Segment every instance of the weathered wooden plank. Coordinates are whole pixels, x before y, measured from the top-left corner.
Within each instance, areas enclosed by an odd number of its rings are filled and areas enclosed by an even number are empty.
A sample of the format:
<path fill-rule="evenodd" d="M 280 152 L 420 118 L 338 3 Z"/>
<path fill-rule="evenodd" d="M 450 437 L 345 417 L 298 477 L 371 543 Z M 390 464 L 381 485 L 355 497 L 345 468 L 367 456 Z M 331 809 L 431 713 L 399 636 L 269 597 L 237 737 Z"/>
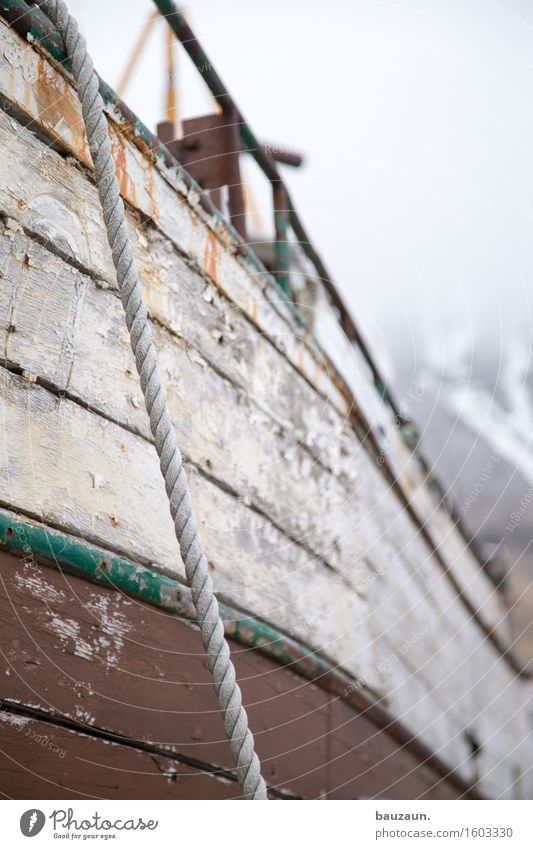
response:
<path fill-rule="evenodd" d="M 369 496 L 372 501 L 373 512 L 378 530 L 367 541 L 367 554 L 375 559 L 373 553 L 381 544 L 383 539 L 393 540 L 394 548 L 410 563 L 410 569 L 425 583 L 441 579 L 435 573 L 436 559 L 421 530 L 412 522 L 405 509 L 399 508 L 396 494 L 383 476 L 376 475 L 372 477 L 373 486 Z M 449 572 L 466 599 L 477 612 L 477 617 L 487 631 L 494 630 L 507 639 L 509 625 L 502 617 L 502 606 L 498 591 L 476 563 L 465 542 L 458 542 L 452 559 L 447 557 L 447 538 L 445 537 L 439 550 L 444 559 L 444 570 L 441 563 L 438 568 L 444 575 Z M 361 465 L 370 477 L 372 467 L 370 457 L 361 457 Z M 440 522 L 443 513 L 435 511 L 428 515 L 427 527 L 433 520 Z M 449 535 L 457 534 L 449 522 Z M 470 619 L 471 613 L 467 608 L 466 614 Z"/>
<path fill-rule="evenodd" d="M 473 622 L 466 619 L 462 605 L 442 574 L 426 592 L 421 586 L 413 592 L 410 566 L 397 557 L 394 569 L 388 570 L 386 582 L 379 574 L 375 583 L 369 587 L 369 598 L 373 619 L 380 633 L 376 640 L 379 661 L 390 706 L 396 715 L 403 716 L 407 725 L 420 730 L 429 745 L 451 763 L 468 765 L 468 743 L 464 732 L 472 734 L 483 748 L 484 762 L 496 770 L 500 788 L 510 787 L 512 774 L 519 767 L 506 754 L 520 744 L 529 753 L 527 722 L 524 699 L 520 686 L 511 669 L 501 667 L 490 645 L 481 632 L 474 633 Z M 484 791 L 489 795 L 495 793 L 492 786 Z M 387 604 L 382 603 L 385 594 Z"/>
<path fill-rule="evenodd" d="M 332 704 L 331 731 L 331 796 L 340 799 L 367 798 L 404 799 L 405 788 L 409 786 L 409 798 L 448 799 L 457 798 L 457 793 L 448 782 L 444 781 L 428 767 L 410 755 L 407 749 L 390 747 L 385 731 L 371 731 L 355 721 L 346 705 L 340 700 Z M 378 779 L 382 772 L 387 776 L 384 783 Z"/>
<path fill-rule="evenodd" d="M 111 732 L 152 747 L 168 747 L 168 755 L 231 768 L 232 762 L 196 627 L 116 592 L 89 584 L 81 578 L 0 553 L 0 608 L 3 624 L 1 675 L 3 682 L 2 697 L 13 703 L 29 704 L 53 718 L 76 722 L 85 733 Z M 336 698 L 262 656 L 232 642 L 232 650 L 263 769 L 269 784 L 289 793 L 310 797 L 345 797 L 346 787 L 338 788 L 337 752 L 342 752 L 344 780 L 349 774 L 351 796 L 382 794 L 393 778 L 398 780 L 394 798 L 415 798 L 423 789 L 431 793 L 438 784 L 441 797 L 458 795 L 458 788 L 442 781 L 432 769 L 420 767 L 415 752 L 399 746 L 389 734 L 375 725 L 369 715 L 359 714 Z"/>
<path fill-rule="evenodd" d="M 21 715 L 0 711 L 0 791 L 9 798 L 16 799 L 235 799 L 240 797 L 238 784 L 226 778 L 198 770 L 163 755 L 144 751 Z"/>
<path fill-rule="evenodd" d="M 381 539 L 369 549 L 370 557 L 379 563 L 379 557 L 389 557 L 389 569 L 376 571 L 376 580 L 369 584 L 368 590 L 383 689 L 395 714 L 404 717 L 409 727 L 417 728 L 430 746 L 450 762 L 469 768 L 464 732 L 469 731 L 486 749 L 483 760 L 494 768 L 500 788 L 508 788 L 512 783 L 510 777 L 517 768 L 504 753 L 515 749 L 518 740 L 529 752 L 527 724 L 521 688 L 509 668 L 501 669 L 488 641 L 479 630 L 476 636 L 473 620 L 466 619 L 462 604 L 443 575 L 432 568 L 430 560 L 420 550 L 420 542 L 412 537 L 401 554 L 396 551 L 403 538 L 383 528 Z M 506 727 L 514 713 L 512 730 Z"/>
<path fill-rule="evenodd" d="M 464 658 L 457 658 L 457 667 L 452 674 L 444 674 L 439 686 L 431 687 L 424 685 L 423 676 L 417 667 L 408 668 L 409 658 L 404 658 L 405 664 L 391 662 L 388 668 L 389 678 L 388 695 L 390 708 L 394 714 L 400 716 L 407 727 L 419 729 L 426 742 L 448 763 L 453 763 L 466 780 L 472 777 L 472 738 L 479 747 L 475 765 L 480 775 L 480 788 L 485 795 L 515 798 L 515 776 L 527 772 L 527 764 L 531 759 L 531 741 L 527 717 L 527 700 L 516 680 L 495 668 L 494 660 L 482 642 L 474 646 L 469 641 Z M 390 658 L 397 654 L 397 648 L 390 648 Z M 434 667 L 438 670 L 439 656 L 434 657 Z M 404 695 L 409 690 L 412 697 L 408 701 Z M 526 794 L 526 798 L 532 792 L 530 783 Z"/>

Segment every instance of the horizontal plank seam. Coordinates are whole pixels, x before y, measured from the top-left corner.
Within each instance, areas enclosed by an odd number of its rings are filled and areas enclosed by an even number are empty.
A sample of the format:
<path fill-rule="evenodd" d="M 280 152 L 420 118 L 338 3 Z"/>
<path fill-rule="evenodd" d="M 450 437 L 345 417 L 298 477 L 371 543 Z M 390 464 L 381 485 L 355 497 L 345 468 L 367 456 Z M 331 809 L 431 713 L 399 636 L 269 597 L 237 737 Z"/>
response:
<path fill-rule="evenodd" d="M 54 257 L 58 258 L 71 268 L 73 268 L 96 283 L 105 283 L 107 289 L 107 281 L 103 281 L 96 273 L 74 257 L 63 251 L 51 240 L 26 225 L 19 224 L 22 230 L 27 239 L 43 248 Z M 5 226 L 12 217 L 6 210 L 0 210 L 0 223 L 1 221 Z"/>
<path fill-rule="evenodd" d="M 30 132 L 37 139 L 64 159 L 71 155 L 67 148 L 59 141 L 51 136 L 46 129 L 33 118 L 17 103 L 4 94 L 2 101 L 2 111 Z"/>
<path fill-rule="evenodd" d="M 46 711 L 24 703 L 0 697 L 0 711 L 13 715 L 39 721 L 45 724 L 62 728 L 90 737 L 121 745 L 130 748 L 161 756 L 190 767 L 200 772 L 222 777 L 238 786 L 236 775 L 231 771 L 223 767 L 205 762 L 193 757 L 177 752 L 173 749 L 117 734 L 99 726 L 81 723 L 61 714 Z M 269 793 L 280 798 L 300 798 L 276 788 L 269 788 Z"/>

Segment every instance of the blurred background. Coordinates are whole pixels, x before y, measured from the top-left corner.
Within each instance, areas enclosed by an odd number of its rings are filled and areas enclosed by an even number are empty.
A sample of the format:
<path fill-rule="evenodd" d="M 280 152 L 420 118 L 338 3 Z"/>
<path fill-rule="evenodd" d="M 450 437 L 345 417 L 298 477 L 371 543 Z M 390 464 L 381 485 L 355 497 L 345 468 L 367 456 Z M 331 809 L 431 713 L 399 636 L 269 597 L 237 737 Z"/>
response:
<path fill-rule="evenodd" d="M 398 406 L 419 428 L 422 452 L 495 577 L 503 582 L 514 616 L 517 647 L 525 658 L 533 657 L 533 375 L 530 361 L 533 269 L 533 5 L 527 0 L 329 0 L 328 4 L 299 0 L 186 0 L 187 19 L 258 137 L 304 153 L 305 166 L 283 172 L 302 218 L 391 387 Z M 151 0 L 70 0 L 69 5 L 81 23 L 100 74 L 115 88 L 153 7 Z M 158 19 L 122 97 L 151 129 L 165 117 L 165 23 Z M 176 43 L 175 76 L 180 119 L 213 112 L 213 102 L 197 71 Z M 251 163 L 244 163 L 244 174 L 253 203 L 254 233 L 269 237 L 271 200 L 267 183 Z"/>

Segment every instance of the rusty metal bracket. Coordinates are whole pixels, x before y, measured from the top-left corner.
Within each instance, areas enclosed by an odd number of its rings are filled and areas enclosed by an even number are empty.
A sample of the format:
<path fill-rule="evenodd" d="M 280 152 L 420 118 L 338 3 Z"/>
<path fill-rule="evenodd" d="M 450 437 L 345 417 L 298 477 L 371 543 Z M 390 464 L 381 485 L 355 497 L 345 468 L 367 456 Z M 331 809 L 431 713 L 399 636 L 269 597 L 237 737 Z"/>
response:
<path fill-rule="evenodd" d="M 229 198 L 229 211 L 232 224 L 242 238 L 246 241 L 246 228 L 244 200 L 239 161 L 241 147 L 239 122 L 235 113 L 228 112 L 214 113 L 182 121 L 183 136 L 179 139 L 175 137 L 174 126 L 170 121 L 161 122 L 157 128 L 158 137 L 167 147 L 170 153 L 184 166 L 204 190 L 209 191 L 212 202 L 220 208 L 221 202 L 221 189 L 227 186 Z"/>

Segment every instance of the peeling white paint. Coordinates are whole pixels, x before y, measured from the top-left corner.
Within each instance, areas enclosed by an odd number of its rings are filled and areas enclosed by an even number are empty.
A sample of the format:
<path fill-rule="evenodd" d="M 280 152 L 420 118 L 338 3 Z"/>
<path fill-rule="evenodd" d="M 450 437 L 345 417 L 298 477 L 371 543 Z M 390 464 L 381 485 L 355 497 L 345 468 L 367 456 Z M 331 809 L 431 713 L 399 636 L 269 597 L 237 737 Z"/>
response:
<path fill-rule="evenodd" d="M 24 727 L 31 721 L 29 718 L 3 711 L 0 710 L 0 721 L 20 729 Z"/>

